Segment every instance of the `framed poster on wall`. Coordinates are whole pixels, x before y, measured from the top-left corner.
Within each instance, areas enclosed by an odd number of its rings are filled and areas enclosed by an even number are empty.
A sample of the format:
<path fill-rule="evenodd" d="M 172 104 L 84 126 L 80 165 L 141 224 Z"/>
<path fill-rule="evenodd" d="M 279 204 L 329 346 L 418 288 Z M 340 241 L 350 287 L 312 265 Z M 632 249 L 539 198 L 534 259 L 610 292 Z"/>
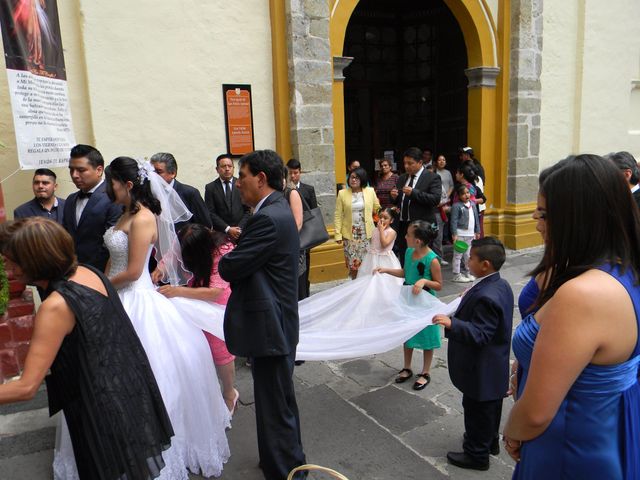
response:
<path fill-rule="evenodd" d="M 227 151 L 233 157 L 238 157 L 255 150 L 252 109 L 252 101 L 251 86 L 246 84 L 222 84 L 225 116 L 225 123 L 227 147 Z"/>

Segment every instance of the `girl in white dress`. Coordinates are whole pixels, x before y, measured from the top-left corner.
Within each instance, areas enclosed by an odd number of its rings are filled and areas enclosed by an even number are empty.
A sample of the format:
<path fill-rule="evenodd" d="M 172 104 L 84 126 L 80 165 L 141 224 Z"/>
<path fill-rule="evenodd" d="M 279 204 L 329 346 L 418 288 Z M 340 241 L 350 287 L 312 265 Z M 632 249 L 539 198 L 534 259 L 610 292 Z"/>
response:
<path fill-rule="evenodd" d="M 373 232 L 370 246 L 359 268 L 357 278 L 371 275 L 378 267 L 394 269 L 402 268 L 400 263 L 393 252 L 393 248 L 397 233 L 392 227 L 397 215 L 395 211 L 391 208 L 386 208 L 380 211 L 378 223 L 376 228 Z"/>
<path fill-rule="evenodd" d="M 147 267 L 154 245 L 163 257 L 163 264 L 172 284 L 177 282 L 181 268 L 179 257 L 179 246 L 173 230 L 173 221 L 190 217 L 183 203 L 183 218 L 178 219 L 176 213 L 177 200 L 169 204 L 168 197 L 177 194 L 151 168 L 149 164 L 142 167 L 132 158 L 120 157 L 112 161 L 107 170 L 107 192 L 114 202 L 125 206 L 124 213 L 116 225 L 105 233 L 105 243 L 110 253 L 107 275 L 115 287 L 147 354 L 175 433 L 171 448 L 163 454 L 166 465 L 161 474 L 162 479 L 189 479 L 187 470 L 208 477 L 221 475 L 223 466 L 230 455 L 225 429 L 230 426 L 230 413 L 222 397 L 208 343 L 199 328 L 182 316 L 171 301 L 156 291 Z M 68 479 L 73 478 L 74 462 L 64 444 L 69 441 L 61 432 L 54 462 L 56 477 Z M 157 196 L 163 197 L 162 207 Z"/>

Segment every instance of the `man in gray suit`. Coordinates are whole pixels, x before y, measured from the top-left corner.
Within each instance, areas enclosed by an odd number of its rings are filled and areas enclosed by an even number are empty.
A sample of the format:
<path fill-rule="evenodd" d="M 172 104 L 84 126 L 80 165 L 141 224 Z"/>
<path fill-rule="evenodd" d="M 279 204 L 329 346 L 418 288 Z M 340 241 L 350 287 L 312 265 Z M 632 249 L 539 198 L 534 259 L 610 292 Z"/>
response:
<path fill-rule="evenodd" d="M 299 238 L 292 212 L 282 193 L 283 185 L 283 163 L 277 154 L 269 149 L 250 153 L 240 159 L 240 173 L 237 186 L 245 203 L 254 209 L 239 238 L 237 248 L 220 258 L 219 271 L 222 278 L 230 282 L 232 291 L 225 311 L 224 330 L 227 347 L 235 355 L 252 358 L 255 403 L 260 466 L 267 480 L 285 480 L 292 469 L 305 463 L 305 456 L 302 448 L 299 417 L 292 377 L 299 331 L 297 287 L 299 247 Z M 306 476 L 301 473 L 294 478 L 300 479 Z"/>

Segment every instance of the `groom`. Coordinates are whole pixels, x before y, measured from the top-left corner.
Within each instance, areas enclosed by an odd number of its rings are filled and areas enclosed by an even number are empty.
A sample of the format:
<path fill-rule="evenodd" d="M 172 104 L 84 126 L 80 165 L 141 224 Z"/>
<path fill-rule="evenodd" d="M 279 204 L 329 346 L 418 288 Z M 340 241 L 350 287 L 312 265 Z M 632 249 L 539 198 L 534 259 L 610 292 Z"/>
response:
<path fill-rule="evenodd" d="M 273 150 L 263 150 L 250 153 L 240 159 L 239 179 L 236 184 L 244 203 L 253 208 L 253 214 L 248 220 L 234 250 L 221 258 L 219 265 L 220 276 L 231 283 L 232 292 L 226 308 L 224 326 L 226 345 L 236 355 L 252 358 L 252 363 L 260 466 L 267 480 L 285 480 L 290 470 L 306 462 L 302 446 L 299 417 L 292 377 L 299 329 L 297 287 L 299 240 L 297 229 L 291 210 L 281 191 L 283 187 L 283 162 Z M 299 474 L 294 478 L 305 478 L 305 474 Z"/>
<path fill-rule="evenodd" d="M 103 235 L 110 227 L 115 225 L 122 214 L 122 207 L 115 204 L 110 200 L 106 192 L 106 185 L 103 177 L 104 167 L 104 160 L 100 152 L 92 146 L 80 144 L 73 147 L 70 152 L 69 169 L 71 178 L 78 191 L 70 195 L 67 199 L 64 206 L 63 226 L 71 235 L 74 241 L 78 262 L 90 265 L 104 272 L 109 258 L 109 253 L 103 243 Z"/>

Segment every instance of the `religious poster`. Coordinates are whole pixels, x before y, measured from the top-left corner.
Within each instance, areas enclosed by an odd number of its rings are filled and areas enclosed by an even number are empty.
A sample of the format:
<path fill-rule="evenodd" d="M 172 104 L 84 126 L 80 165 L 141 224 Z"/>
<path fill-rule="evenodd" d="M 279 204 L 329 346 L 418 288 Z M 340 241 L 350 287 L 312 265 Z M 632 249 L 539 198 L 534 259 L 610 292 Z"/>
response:
<path fill-rule="evenodd" d="M 227 148 L 228 153 L 234 156 L 241 156 L 254 150 L 254 143 L 251 88 L 251 85 L 234 85 L 224 84 L 223 90 L 225 113 Z"/>
<path fill-rule="evenodd" d="M 64 59 L 56 0 L 0 0 L 0 20 L 15 131 L 19 163 L 22 169 L 64 166 L 68 165 L 69 151 L 75 144 L 70 111 Z"/>

